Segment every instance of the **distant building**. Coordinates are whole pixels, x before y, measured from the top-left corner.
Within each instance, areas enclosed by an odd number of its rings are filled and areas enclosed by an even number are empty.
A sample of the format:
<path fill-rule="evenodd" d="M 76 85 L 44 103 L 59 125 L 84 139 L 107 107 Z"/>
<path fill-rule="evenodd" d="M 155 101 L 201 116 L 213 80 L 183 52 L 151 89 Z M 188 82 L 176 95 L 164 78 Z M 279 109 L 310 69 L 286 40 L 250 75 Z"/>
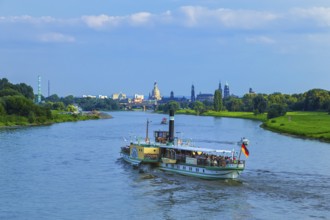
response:
<path fill-rule="evenodd" d="M 116 93 L 112 94 L 111 98 L 114 100 L 122 100 L 127 98 L 126 94 L 122 93 Z"/>
<path fill-rule="evenodd" d="M 144 95 L 135 94 L 134 97 L 133 102 L 136 103 L 142 103 L 144 99 Z"/>
<path fill-rule="evenodd" d="M 154 85 L 154 87 L 152 91 L 151 95 L 149 95 L 149 99 L 154 100 L 160 100 L 162 99 L 160 93 L 160 91 L 158 87 L 157 82 L 155 82 Z"/>
<path fill-rule="evenodd" d="M 96 98 L 96 96 L 90 95 L 84 95 L 81 97 L 86 98 Z"/>
<path fill-rule="evenodd" d="M 98 98 L 101 99 L 108 99 L 108 96 L 99 95 Z"/>
<path fill-rule="evenodd" d="M 170 97 L 162 97 L 162 99 L 157 103 L 161 104 L 165 104 L 171 101 L 175 101 L 181 103 L 187 102 L 188 101 L 186 97 L 182 96 L 180 97 L 176 97 L 174 96 L 174 92 L 172 91 L 171 90 Z"/>
<path fill-rule="evenodd" d="M 171 90 L 170 99 L 174 99 L 174 92 L 172 91 Z"/>
<path fill-rule="evenodd" d="M 249 94 L 256 94 L 251 87 L 250 89 L 249 87 Z"/>
<path fill-rule="evenodd" d="M 219 88 L 217 89 L 221 92 L 221 96 L 222 96 L 223 96 L 223 92 L 221 82 L 220 80 L 219 84 Z M 224 97 L 222 97 L 220 97 L 222 98 Z"/>
<path fill-rule="evenodd" d="M 203 94 L 201 93 L 197 95 L 196 100 L 202 102 L 206 101 L 213 102 L 214 98 L 214 95 L 212 94 Z"/>
<path fill-rule="evenodd" d="M 192 85 L 191 90 L 191 102 L 195 102 L 196 101 L 195 94 L 195 90 L 194 85 Z"/>
<path fill-rule="evenodd" d="M 228 85 L 227 81 L 224 87 L 224 98 L 226 98 L 230 97 L 229 83 Z"/>

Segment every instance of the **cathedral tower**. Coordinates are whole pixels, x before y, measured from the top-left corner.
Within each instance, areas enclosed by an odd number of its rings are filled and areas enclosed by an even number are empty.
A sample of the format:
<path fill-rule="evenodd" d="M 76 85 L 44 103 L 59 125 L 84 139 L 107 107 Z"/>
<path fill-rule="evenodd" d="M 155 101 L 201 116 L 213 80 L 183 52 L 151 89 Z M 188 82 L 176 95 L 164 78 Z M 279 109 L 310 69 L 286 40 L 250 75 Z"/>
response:
<path fill-rule="evenodd" d="M 191 90 L 191 102 L 195 102 L 195 92 L 194 85 L 192 85 Z"/>

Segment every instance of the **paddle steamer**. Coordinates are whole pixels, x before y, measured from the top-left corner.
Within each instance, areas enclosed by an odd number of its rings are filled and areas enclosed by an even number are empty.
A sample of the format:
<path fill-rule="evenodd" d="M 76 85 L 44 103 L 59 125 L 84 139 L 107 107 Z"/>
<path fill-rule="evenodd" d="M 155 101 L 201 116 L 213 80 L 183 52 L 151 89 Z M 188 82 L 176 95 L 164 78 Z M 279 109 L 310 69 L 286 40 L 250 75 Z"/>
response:
<path fill-rule="evenodd" d="M 143 141 L 139 140 L 132 142 L 127 146 L 121 148 L 121 155 L 123 159 L 134 166 L 138 166 L 141 164 L 153 164 L 164 171 L 190 176 L 213 180 L 218 179 L 236 179 L 245 168 L 245 160 L 240 159 L 242 151 L 247 157 L 249 153 L 247 147 L 249 142 L 246 138 L 242 138 L 238 143 L 240 150 L 228 150 L 194 147 L 189 140 L 187 141 L 174 137 L 174 112 L 170 110 L 169 131 L 154 131 L 154 141 L 150 141 L 148 134 L 149 121 L 147 121 L 147 131 L 146 137 Z"/>

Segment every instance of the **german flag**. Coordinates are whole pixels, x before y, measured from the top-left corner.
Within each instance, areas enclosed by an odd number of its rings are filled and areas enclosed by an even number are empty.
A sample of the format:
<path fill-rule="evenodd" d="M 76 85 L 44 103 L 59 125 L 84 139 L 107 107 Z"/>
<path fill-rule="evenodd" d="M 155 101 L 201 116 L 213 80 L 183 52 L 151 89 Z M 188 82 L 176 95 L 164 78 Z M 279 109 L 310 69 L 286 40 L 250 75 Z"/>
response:
<path fill-rule="evenodd" d="M 241 148 L 241 149 L 245 156 L 248 158 L 249 154 L 249 152 L 247 148 L 243 142 Z"/>

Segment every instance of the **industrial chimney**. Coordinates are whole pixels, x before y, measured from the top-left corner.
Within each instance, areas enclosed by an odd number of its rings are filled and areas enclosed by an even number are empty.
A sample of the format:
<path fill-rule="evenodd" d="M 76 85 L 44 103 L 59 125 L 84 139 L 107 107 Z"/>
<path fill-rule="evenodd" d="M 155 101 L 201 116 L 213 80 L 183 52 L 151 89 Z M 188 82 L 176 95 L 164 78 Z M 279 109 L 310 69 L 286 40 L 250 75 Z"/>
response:
<path fill-rule="evenodd" d="M 170 115 L 169 130 L 169 142 L 174 142 L 174 110 L 170 110 L 169 117 Z"/>

